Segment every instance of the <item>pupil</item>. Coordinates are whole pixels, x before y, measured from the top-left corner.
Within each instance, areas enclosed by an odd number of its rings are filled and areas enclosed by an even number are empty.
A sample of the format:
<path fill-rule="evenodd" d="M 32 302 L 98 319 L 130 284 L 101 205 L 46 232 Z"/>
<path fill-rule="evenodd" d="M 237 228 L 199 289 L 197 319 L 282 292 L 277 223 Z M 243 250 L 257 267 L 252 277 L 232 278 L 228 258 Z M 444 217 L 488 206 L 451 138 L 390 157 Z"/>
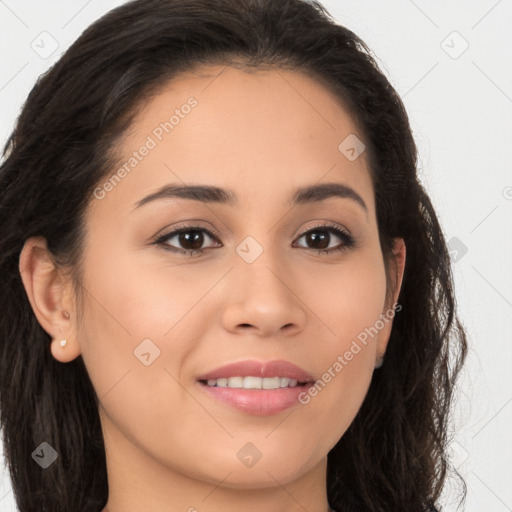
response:
<path fill-rule="evenodd" d="M 329 243 L 328 239 L 329 237 L 330 236 L 326 233 L 320 233 L 320 235 L 317 234 L 320 232 L 313 232 L 308 235 L 310 240 L 314 241 L 313 242 L 323 239 L 323 245 L 321 242 L 320 246 L 321 244 L 320 248 L 317 243 L 315 247 L 317 249 L 324 249 L 328 247 Z"/>
<path fill-rule="evenodd" d="M 180 234 L 180 243 L 186 247 L 187 247 L 193 250 L 196 249 L 200 249 L 203 243 L 202 237 L 202 233 L 196 230 L 197 231 L 191 231 Z M 196 240 L 191 240 L 194 236 Z M 189 236 L 190 232 L 194 235 Z"/>

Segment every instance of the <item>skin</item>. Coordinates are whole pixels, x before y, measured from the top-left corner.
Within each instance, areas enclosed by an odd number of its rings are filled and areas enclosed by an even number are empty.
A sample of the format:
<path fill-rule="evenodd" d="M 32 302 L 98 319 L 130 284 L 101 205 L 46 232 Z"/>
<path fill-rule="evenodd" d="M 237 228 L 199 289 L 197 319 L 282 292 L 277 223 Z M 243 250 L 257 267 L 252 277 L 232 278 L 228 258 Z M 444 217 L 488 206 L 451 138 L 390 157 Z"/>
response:
<path fill-rule="evenodd" d="M 101 404 L 99 410 L 105 439 L 110 498 L 104 511 L 274 512 L 329 511 L 325 487 L 327 455 L 352 422 L 368 390 L 376 361 L 384 354 L 393 322 L 388 322 L 311 401 L 270 416 L 254 416 L 214 401 L 198 387 L 196 376 L 224 364 L 246 359 L 287 359 L 319 379 L 365 328 L 372 327 L 397 299 L 405 265 L 405 245 L 397 238 L 391 274 L 395 290 L 387 303 L 385 269 L 378 236 L 373 189 L 364 154 L 350 162 L 337 147 L 351 133 L 365 140 L 342 105 L 320 83 L 296 71 L 270 70 L 248 73 L 238 69 L 213 66 L 204 74 L 181 74 L 143 106 L 121 146 L 123 162 L 145 142 L 154 129 L 192 96 L 199 102 L 141 162 L 101 200 L 93 198 L 87 210 L 83 281 L 84 295 L 83 321 L 79 321 L 69 273 L 54 264 L 42 238 L 36 237 L 26 241 L 20 259 L 20 270 L 33 310 L 42 327 L 52 336 L 51 353 L 63 364 L 82 356 Z M 154 201 L 132 211 L 136 202 L 168 183 L 204 184 L 233 189 L 239 200 L 235 206 L 174 198 Z M 152 243 L 157 235 L 182 226 L 183 222 L 215 230 L 221 243 L 204 234 L 204 253 L 192 257 L 172 252 Z M 291 207 L 288 201 L 296 187 L 328 182 L 350 185 L 363 199 L 368 211 L 351 198 L 332 197 L 319 202 Z M 319 246 L 303 235 L 325 221 L 349 232 L 357 242 L 355 247 L 326 254 L 314 250 Z M 238 255 L 235 249 L 250 235 L 264 250 L 251 264 Z M 148 337 L 161 352 L 149 366 L 143 365 L 133 352 Z M 250 468 L 243 465 L 236 455 L 248 441 L 258 448 L 262 458 Z M 175 236 L 166 241 L 179 250 L 191 249 Z M 329 248 L 344 243 L 331 231 Z M 69 341 L 64 348 L 58 342 L 65 337 Z"/>

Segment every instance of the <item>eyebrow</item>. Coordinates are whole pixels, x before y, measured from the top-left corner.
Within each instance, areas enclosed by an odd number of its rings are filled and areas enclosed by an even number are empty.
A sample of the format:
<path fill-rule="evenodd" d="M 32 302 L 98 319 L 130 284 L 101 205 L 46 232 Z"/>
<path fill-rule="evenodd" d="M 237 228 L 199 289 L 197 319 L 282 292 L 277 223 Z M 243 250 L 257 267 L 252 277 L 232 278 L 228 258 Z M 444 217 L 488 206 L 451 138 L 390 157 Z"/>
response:
<path fill-rule="evenodd" d="M 193 200 L 210 203 L 216 203 L 234 206 L 237 204 L 237 197 L 233 190 L 206 185 L 187 185 L 169 184 L 143 198 L 136 203 L 133 211 L 153 201 L 164 199 L 175 198 Z M 367 212 L 367 207 L 361 196 L 353 189 L 346 185 L 338 183 L 325 183 L 321 184 L 308 186 L 296 189 L 290 200 L 290 205 L 302 205 L 320 201 L 333 197 L 353 200 L 358 204 Z"/>

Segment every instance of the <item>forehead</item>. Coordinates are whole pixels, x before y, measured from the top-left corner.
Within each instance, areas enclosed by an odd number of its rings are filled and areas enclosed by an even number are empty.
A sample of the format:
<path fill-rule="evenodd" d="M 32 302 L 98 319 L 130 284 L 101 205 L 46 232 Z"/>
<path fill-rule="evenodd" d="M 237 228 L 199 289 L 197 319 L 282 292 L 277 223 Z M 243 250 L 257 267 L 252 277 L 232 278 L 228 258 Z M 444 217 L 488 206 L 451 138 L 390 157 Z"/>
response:
<path fill-rule="evenodd" d="M 223 131 L 218 136 L 232 134 L 234 142 L 241 142 L 242 136 L 271 133 L 283 128 L 282 135 L 292 134 L 296 136 L 307 134 L 308 138 L 326 138 L 329 134 L 337 136 L 358 132 L 355 121 L 349 114 L 341 98 L 333 93 L 333 88 L 302 72 L 275 68 L 267 69 L 240 69 L 227 66 L 217 66 L 213 65 L 180 74 L 159 88 L 157 92 L 143 102 L 135 119 L 132 133 L 138 137 L 153 130 L 155 121 L 159 123 L 170 120 L 174 113 L 184 118 L 180 109 L 184 109 L 187 117 L 190 109 L 186 108 L 187 101 L 194 98 L 200 108 L 193 107 L 193 115 L 186 124 L 195 128 L 198 135 L 205 135 L 199 130 L 203 124 L 206 129 L 214 127 Z M 172 134 L 186 132 L 185 123 L 178 129 L 179 119 L 172 120 L 173 125 Z M 283 140 L 279 138 L 276 144 Z"/>
<path fill-rule="evenodd" d="M 364 138 L 339 99 L 318 81 L 303 73 L 279 69 L 247 71 L 225 66 L 211 66 L 179 75 L 168 82 L 155 94 L 144 101 L 117 150 L 121 156 L 117 169 L 124 165 L 123 177 L 108 194 L 107 200 L 133 205 L 134 200 L 161 187 L 165 183 L 180 183 L 207 184 L 235 189 L 244 203 L 253 201 L 256 206 L 261 199 L 273 199 L 282 203 L 282 194 L 289 195 L 291 189 L 324 181 L 338 181 L 358 188 L 371 209 L 371 182 L 364 153 L 353 161 L 343 151 L 343 142 L 355 136 L 359 140 Z"/>

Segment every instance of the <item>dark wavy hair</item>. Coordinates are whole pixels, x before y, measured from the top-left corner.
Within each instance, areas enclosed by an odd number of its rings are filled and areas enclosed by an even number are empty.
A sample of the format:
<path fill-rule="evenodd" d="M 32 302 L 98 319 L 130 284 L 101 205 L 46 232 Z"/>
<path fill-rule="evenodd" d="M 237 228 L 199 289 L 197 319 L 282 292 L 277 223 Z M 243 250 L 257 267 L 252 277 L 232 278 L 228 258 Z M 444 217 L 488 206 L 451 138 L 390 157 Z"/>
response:
<path fill-rule="evenodd" d="M 348 512 L 419 512 L 440 510 L 439 500 L 447 477 L 452 473 L 460 480 L 462 503 L 466 493 L 465 483 L 451 466 L 447 454 L 455 383 L 467 353 L 466 333 L 457 315 L 450 261 L 444 236 L 430 200 L 417 175 L 417 151 L 403 103 L 363 41 L 351 31 L 337 24 L 321 4 L 312 0 L 135 0 L 115 8 L 90 26 L 47 72 L 40 76 L 25 103 L 3 153 L 0 177 L 0 398 L 4 451 L 19 512 L 101 511 L 108 499 L 108 486 L 104 443 L 98 411 L 99 401 L 80 356 L 65 365 L 52 358 L 49 348 L 51 338 L 37 322 L 20 278 L 19 255 L 26 239 L 36 235 L 44 237 L 57 264 L 71 268 L 77 297 L 80 293 L 80 268 L 84 237 L 84 214 L 95 186 L 116 166 L 116 148 L 140 107 L 178 73 L 214 63 L 249 70 L 265 67 L 301 71 L 318 80 L 342 102 L 364 134 L 375 197 L 379 234 L 383 255 L 388 265 L 394 237 L 404 238 L 407 249 L 405 273 L 399 299 L 402 309 L 395 317 L 383 367 L 375 371 L 368 393 L 351 426 L 328 455 L 327 493 L 331 507 Z M 57 460 L 44 471 L 31 458 L 32 451 L 45 440 L 59 453 Z"/>

